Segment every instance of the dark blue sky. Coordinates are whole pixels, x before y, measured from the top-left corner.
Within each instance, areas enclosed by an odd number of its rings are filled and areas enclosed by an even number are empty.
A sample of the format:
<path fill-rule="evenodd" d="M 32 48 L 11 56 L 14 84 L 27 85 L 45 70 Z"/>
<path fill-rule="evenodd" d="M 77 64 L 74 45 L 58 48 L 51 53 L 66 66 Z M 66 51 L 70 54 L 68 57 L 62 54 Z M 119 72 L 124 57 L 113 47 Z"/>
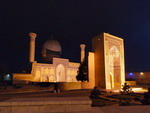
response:
<path fill-rule="evenodd" d="M 79 62 L 80 56 L 80 51 L 79 44 L 84 43 L 87 45 L 87 51 L 91 51 L 91 38 L 103 32 L 107 32 L 113 35 L 124 38 L 125 42 L 125 55 L 126 71 L 150 71 L 150 35 L 149 31 L 150 27 L 150 6 L 149 8 L 150 0 L 41 0 L 1 0 L 0 3 L 0 64 L 3 65 L 9 66 L 11 71 L 16 72 L 25 68 L 28 62 L 29 39 L 28 34 L 30 31 L 37 33 L 38 35 L 36 42 L 36 60 L 40 62 L 41 56 L 41 46 L 52 34 L 54 38 L 59 41 L 62 47 L 62 58 L 68 58 L 72 61 Z"/>

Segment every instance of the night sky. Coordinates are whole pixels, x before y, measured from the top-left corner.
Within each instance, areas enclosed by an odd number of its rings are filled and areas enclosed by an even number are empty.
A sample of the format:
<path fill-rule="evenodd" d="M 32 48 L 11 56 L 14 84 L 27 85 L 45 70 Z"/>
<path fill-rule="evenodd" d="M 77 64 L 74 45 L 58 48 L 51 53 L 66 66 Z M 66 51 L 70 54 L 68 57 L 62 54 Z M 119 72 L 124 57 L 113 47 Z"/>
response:
<path fill-rule="evenodd" d="M 28 36 L 29 32 L 33 32 L 37 33 L 38 37 L 36 39 L 36 59 L 39 63 L 41 60 L 41 48 L 44 42 L 48 39 L 53 35 L 53 38 L 59 41 L 62 47 L 62 58 L 67 58 L 75 62 L 80 62 L 80 50 L 79 45 L 84 42 L 87 46 L 85 51 L 92 51 L 91 42 L 91 38 L 101 33 L 105 32 L 123 38 L 125 41 L 125 63 L 127 72 L 140 71 L 150 71 L 150 20 L 150 0 L 0 0 L 0 67 L 7 68 L 12 72 L 18 72 L 22 70 L 27 67 L 29 54 L 29 38 Z"/>

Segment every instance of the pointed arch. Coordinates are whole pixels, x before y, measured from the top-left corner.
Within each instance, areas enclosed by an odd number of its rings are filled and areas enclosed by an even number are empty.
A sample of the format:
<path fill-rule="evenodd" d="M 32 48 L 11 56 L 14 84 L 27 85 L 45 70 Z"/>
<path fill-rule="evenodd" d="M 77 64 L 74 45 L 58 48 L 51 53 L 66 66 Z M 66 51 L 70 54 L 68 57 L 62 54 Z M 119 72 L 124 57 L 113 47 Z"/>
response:
<path fill-rule="evenodd" d="M 65 82 L 65 67 L 61 64 L 59 64 L 56 68 L 56 81 L 59 82 Z"/>

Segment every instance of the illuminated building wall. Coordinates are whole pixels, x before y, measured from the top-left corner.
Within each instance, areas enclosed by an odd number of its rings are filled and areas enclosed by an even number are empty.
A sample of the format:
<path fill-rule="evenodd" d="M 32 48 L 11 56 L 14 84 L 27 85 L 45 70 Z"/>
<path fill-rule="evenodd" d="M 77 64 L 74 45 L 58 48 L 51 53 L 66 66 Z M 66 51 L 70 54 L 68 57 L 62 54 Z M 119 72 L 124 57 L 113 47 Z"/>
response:
<path fill-rule="evenodd" d="M 57 58 L 53 58 L 53 64 L 40 63 L 34 62 L 33 62 L 32 66 L 32 70 L 31 74 L 14 74 L 14 79 L 17 80 L 17 79 L 19 80 L 23 80 L 37 82 L 77 82 L 76 77 L 79 65 L 80 65 L 79 63 L 69 62 L 69 60 L 67 59 Z"/>
<path fill-rule="evenodd" d="M 88 89 L 92 89 L 95 85 L 95 66 L 94 57 L 94 53 L 93 52 L 89 52 L 88 57 L 88 81 L 86 82 L 82 82 L 81 85 L 83 89 L 87 88 Z"/>
<path fill-rule="evenodd" d="M 77 82 L 76 77 L 79 65 L 79 63 L 68 62 L 70 61 L 67 59 L 57 58 L 53 58 L 53 64 L 38 63 L 34 62 L 32 72 L 33 77 L 34 75 L 34 81 L 39 82 Z"/>
<path fill-rule="evenodd" d="M 123 39 L 120 38 L 106 33 L 103 33 L 93 38 L 92 42 L 93 48 L 93 50 L 95 54 L 95 82 L 96 86 L 98 86 L 102 88 L 109 89 L 116 89 L 121 88 L 121 85 L 124 84 L 125 80 L 125 76 L 124 61 L 124 44 Z"/>

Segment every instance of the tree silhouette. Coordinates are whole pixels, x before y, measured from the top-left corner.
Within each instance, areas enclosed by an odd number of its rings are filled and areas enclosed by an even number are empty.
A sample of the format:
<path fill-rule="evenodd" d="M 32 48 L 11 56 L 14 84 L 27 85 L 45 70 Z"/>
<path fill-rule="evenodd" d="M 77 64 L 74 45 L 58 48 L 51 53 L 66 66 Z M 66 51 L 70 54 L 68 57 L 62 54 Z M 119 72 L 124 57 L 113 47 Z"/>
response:
<path fill-rule="evenodd" d="M 78 76 L 77 74 L 76 78 L 78 81 L 82 81 L 83 82 L 88 80 L 88 64 L 87 59 L 84 59 L 80 64 L 80 66 L 78 72 Z"/>

